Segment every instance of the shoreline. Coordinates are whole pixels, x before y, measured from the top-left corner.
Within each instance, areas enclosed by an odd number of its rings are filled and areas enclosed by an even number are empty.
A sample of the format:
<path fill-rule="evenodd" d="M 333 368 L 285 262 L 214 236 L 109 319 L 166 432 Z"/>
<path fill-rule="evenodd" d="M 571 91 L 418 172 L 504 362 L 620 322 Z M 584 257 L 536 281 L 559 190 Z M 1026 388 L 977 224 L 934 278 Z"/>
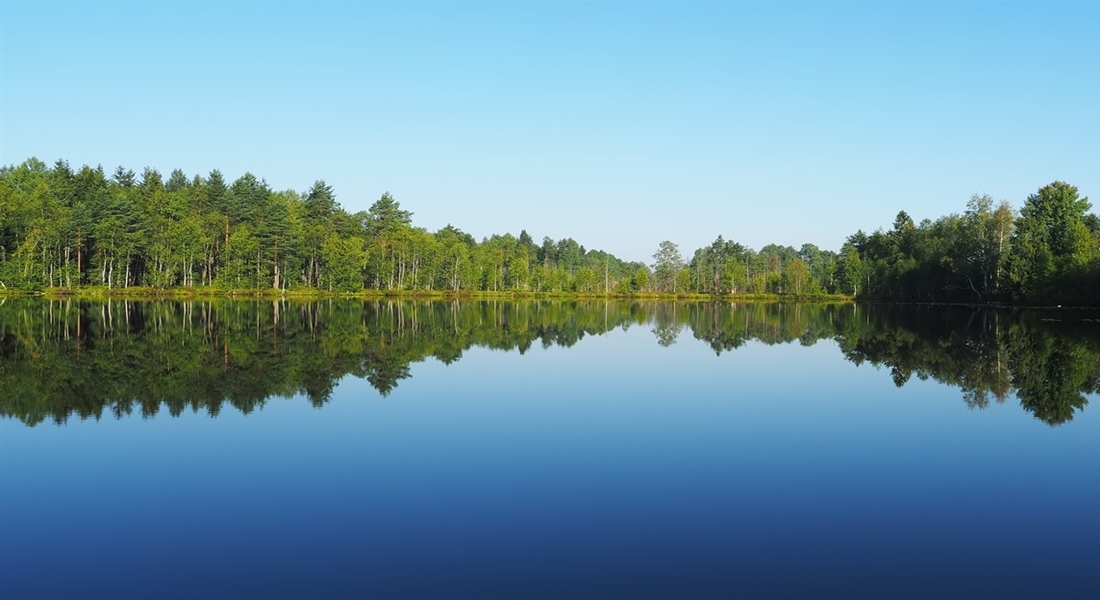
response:
<path fill-rule="evenodd" d="M 856 302 L 853 296 L 830 294 L 720 294 L 642 292 L 625 294 L 621 293 L 506 291 L 370 290 L 352 293 L 311 289 L 273 290 L 239 290 L 180 288 L 159 288 L 137 287 L 107 289 L 99 287 L 49 288 L 39 290 L 0 290 L 0 298 L 35 297 L 52 300 L 112 300 L 123 299 L 144 301 L 205 299 L 276 300 L 301 300 L 306 301 L 339 299 L 382 300 L 576 300 L 666 301 L 712 302 L 716 301 L 747 302 L 812 302 L 843 303 Z"/>

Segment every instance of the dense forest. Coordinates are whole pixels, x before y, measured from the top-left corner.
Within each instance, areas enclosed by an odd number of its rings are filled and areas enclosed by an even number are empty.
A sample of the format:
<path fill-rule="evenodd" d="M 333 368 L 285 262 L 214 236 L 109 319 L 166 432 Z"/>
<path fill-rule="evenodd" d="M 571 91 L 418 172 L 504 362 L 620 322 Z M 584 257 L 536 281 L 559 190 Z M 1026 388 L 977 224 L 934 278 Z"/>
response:
<path fill-rule="evenodd" d="M 897 386 L 928 377 L 960 389 L 966 405 L 978 409 L 1017 397 L 1022 408 L 1052 426 L 1070 421 L 1100 389 L 1100 338 L 1073 314 L 946 307 L 805 303 L 745 303 L 629 301 L 475 301 L 341 300 L 324 302 L 225 300 L 138 302 L 123 300 L 96 301 L 8 299 L 0 310 L 0 415 L 31 424 L 137 413 L 146 417 L 202 410 L 215 417 L 226 405 L 248 414 L 276 398 L 300 397 L 318 407 L 328 403 L 341 378 L 349 375 L 367 380 L 384 397 L 413 375 L 411 365 L 431 358 L 449 364 L 459 361 L 467 349 L 479 347 L 525 352 L 534 347 L 571 346 L 589 336 L 637 326 L 650 328 L 658 345 L 676 344 L 684 328 L 720 356 L 754 340 L 768 344 L 812 344 L 833 338 L 848 361 L 882 367 Z"/>
<path fill-rule="evenodd" d="M 277 191 L 249 172 L 229 183 L 218 170 L 190 177 L 177 169 L 166 178 L 148 167 L 139 175 L 121 166 L 109 175 L 101 167 L 73 169 L 63 160 L 51 166 L 32 158 L 17 166 L 0 167 L 0 289 L 31 291 L 97 287 L 114 293 L 131 288 L 220 292 L 317 290 L 333 292 L 498 292 L 608 294 L 848 294 L 862 298 L 931 302 L 1003 302 L 1095 305 L 1100 303 L 1100 220 L 1073 186 L 1056 181 L 1029 197 L 1019 213 L 987 196 L 973 196 L 963 213 L 917 223 L 901 211 L 890 230 L 852 234 L 838 253 L 806 243 L 799 248 L 770 244 L 756 251 L 723 237 L 685 257 L 674 242 L 661 241 L 651 263 L 626 261 L 601 250 L 587 249 L 572 238 L 536 240 L 525 230 L 478 239 L 451 225 L 433 233 L 412 224 L 412 214 L 387 192 L 366 211 L 349 213 L 338 204 L 332 187 L 318 180 L 306 192 Z"/>
<path fill-rule="evenodd" d="M 249 172 L 229 184 L 218 171 L 190 178 L 177 169 L 165 180 L 159 172 L 147 168 L 140 176 L 120 167 L 110 177 L 100 168 L 83 167 L 75 172 L 62 160 L 50 168 L 33 158 L 16 167 L 0 169 L 0 281 L 6 287 L 31 290 L 96 286 L 112 289 L 140 286 L 150 288 L 205 288 L 230 291 L 316 289 L 331 291 L 398 290 L 605 292 L 611 289 L 628 289 L 643 264 L 627 263 L 602 251 L 588 250 L 572 239 L 534 241 L 526 232 L 493 236 L 480 242 L 452 225 L 433 233 L 412 225 L 411 216 L 388 192 L 367 211 L 351 214 L 338 205 L 333 188 L 318 180 L 307 192 L 275 191 Z"/>
<path fill-rule="evenodd" d="M 841 250 L 839 277 L 845 290 L 862 297 L 927 302 L 957 301 L 978 302 L 996 301 L 1026 304 L 1069 304 L 1095 306 L 1100 304 L 1100 218 L 1093 214 L 1088 199 L 1079 196 L 1078 189 L 1063 182 L 1053 182 L 1029 196 L 1017 215 L 1006 201 L 996 205 L 990 196 L 972 196 L 963 215 L 954 214 L 916 224 L 906 212 L 899 212 L 891 229 L 867 235 L 860 231 L 849 237 Z"/>

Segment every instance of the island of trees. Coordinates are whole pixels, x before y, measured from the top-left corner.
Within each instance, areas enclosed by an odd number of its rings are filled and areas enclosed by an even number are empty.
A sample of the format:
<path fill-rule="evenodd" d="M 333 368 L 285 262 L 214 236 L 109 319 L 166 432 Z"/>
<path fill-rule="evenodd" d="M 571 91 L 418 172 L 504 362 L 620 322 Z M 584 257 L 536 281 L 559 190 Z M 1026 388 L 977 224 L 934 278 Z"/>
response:
<path fill-rule="evenodd" d="M 349 213 L 338 204 L 332 187 L 318 180 L 306 192 L 276 191 L 250 172 L 228 183 L 219 171 L 190 177 L 177 168 L 167 176 L 147 167 L 140 175 L 121 166 L 109 175 L 100 167 L 72 168 L 62 159 L 50 167 L 34 157 L 17 166 L 0 167 L 0 292 L 191 293 L 466 293 L 634 295 L 668 294 L 813 296 L 831 294 L 895 301 L 1100 305 L 1100 220 L 1074 186 L 1061 182 L 1049 183 L 1027 198 L 1019 213 L 987 196 L 972 196 L 963 213 L 917 223 L 902 210 L 889 230 L 853 233 L 837 252 L 806 244 L 798 248 L 771 244 L 756 251 L 721 236 L 686 259 L 674 242 L 661 242 L 651 263 L 624 260 L 603 251 L 588 249 L 571 238 L 537 241 L 525 230 L 477 240 L 453 225 L 431 232 L 412 224 L 412 214 L 387 192 L 365 212 Z"/>

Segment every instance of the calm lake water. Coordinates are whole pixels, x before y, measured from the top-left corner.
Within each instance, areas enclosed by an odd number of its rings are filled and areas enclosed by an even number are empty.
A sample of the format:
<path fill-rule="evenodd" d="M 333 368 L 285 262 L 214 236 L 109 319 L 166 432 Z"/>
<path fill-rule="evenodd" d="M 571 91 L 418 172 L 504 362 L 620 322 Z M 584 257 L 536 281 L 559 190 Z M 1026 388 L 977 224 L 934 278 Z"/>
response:
<path fill-rule="evenodd" d="M 1100 383 L 1100 325 L 1093 314 L 841 305 L 501 302 L 460 303 L 360 302 L 75 303 L 7 300 L 0 310 L 0 593 L 6 598 L 1093 598 L 1100 596 L 1100 425 L 1094 404 Z"/>

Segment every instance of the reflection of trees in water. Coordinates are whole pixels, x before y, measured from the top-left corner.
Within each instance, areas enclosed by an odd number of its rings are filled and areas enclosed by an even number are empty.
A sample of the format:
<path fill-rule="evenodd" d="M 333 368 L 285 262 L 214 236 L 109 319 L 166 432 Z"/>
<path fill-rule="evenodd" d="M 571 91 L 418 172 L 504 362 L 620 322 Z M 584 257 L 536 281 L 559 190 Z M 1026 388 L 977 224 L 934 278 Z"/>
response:
<path fill-rule="evenodd" d="M 667 347 L 675 344 L 679 335 L 682 331 L 684 327 L 684 323 L 678 318 L 678 308 L 687 309 L 676 303 L 663 303 L 655 306 L 655 310 L 653 311 L 654 333 L 660 346 Z"/>
<path fill-rule="evenodd" d="M 475 346 L 524 352 L 534 346 L 572 346 L 588 335 L 602 333 L 638 319 L 632 305 L 601 302 L 292 302 L 288 301 L 100 302 L 17 300 L 0 310 L 0 388 L 8 392 L 0 401 L 0 413 L 33 424 L 48 419 L 61 423 L 73 414 L 81 418 L 100 418 L 105 411 L 117 417 L 138 413 L 148 418 L 166 409 L 171 415 L 201 408 L 216 416 L 227 403 L 245 414 L 261 407 L 272 397 L 304 396 L 317 407 L 330 400 L 337 381 L 348 374 L 365 379 L 385 397 L 411 375 L 410 364 L 433 357 L 447 364 L 458 361 L 466 349 Z"/>
<path fill-rule="evenodd" d="M 814 344 L 819 339 L 836 339 L 846 360 L 885 367 L 899 387 L 915 376 L 957 386 L 968 406 L 982 408 L 1016 394 L 1024 408 L 1050 425 L 1068 421 L 1088 403 L 1085 395 L 1100 391 L 1100 324 L 1080 321 L 1051 322 L 1038 313 L 955 308 L 763 303 L 749 304 L 704 303 L 512 301 L 448 302 L 372 301 L 291 302 L 287 301 L 101 302 L 17 300 L 0 309 L 0 413 L 33 424 L 49 419 L 61 423 L 70 416 L 100 418 L 105 412 L 116 417 L 203 410 L 217 416 L 226 403 L 245 414 L 261 407 L 272 398 L 302 396 L 318 407 L 328 402 L 339 379 L 349 374 L 366 380 L 384 397 L 411 375 L 411 364 L 431 357 L 450 365 L 472 346 L 523 352 L 534 346 L 572 346 L 588 335 L 649 324 L 660 346 L 673 345 L 685 327 L 720 356 L 749 342 Z"/>
<path fill-rule="evenodd" d="M 1045 319 L 1040 311 L 1018 312 L 962 308 L 874 306 L 856 308 L 857 317 L 847 322 L 838 330 L 838 342 L 847 359 L 858 364 L 865 362 L 888 367 L 896 384 L 902 386 L 914 375 L 959 387 L 963 392 L 963 399 L 971 408 L 985 408 L 993 401 L 1002 402 L 1014 393 L 1024 409 L 1052 426 L 1066 422 L 1089 403 L 1085 395 L 1100 392 L 1100 327 L 1072 311 L 1060 311 Z"/>
<path fill-rule="evenodd" d="M 1022 406 L 1040 419 L 1051 424 L 1060 424 L 1072 419 L 1076 411 L 1084 409 L 1088 402 L 1083 394 L 1100 392 L 1100 345 L 1096 338 L 1100 333 L 1100 324 L 1079 322 L 1043 323 L 1031 321 L 1017 324 L 1011 331 L 1007 344 L 1013 367 L 1013 383 Z"/>
<path fill-rule="evenodd" d="M 688 320 L 695 338 L 707 343 L 716 354 L 737 349 L 750 340 L 756 340 L 767 344 L 790 343 L 796 341 L 805 346 L 813 345 L 819 339 L 832 338 L 836 333 L 836 323 L 840 313 L 853 310 L 853 305 L 822 304 L 754 303 L 709 303 L 688 305 Z"/>

